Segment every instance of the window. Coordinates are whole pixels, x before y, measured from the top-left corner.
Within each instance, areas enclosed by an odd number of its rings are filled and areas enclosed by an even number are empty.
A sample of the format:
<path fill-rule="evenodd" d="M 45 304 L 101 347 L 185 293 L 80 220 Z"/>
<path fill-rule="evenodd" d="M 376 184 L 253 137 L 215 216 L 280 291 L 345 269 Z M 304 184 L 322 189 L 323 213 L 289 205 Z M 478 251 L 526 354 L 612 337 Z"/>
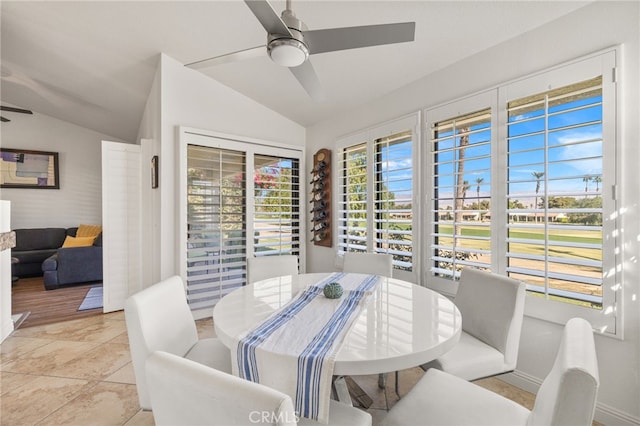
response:
<path fill-rule="evenodd" d="M 508 206 L 507 271 L 509 275 L 527 283 L 530 291 L 564 301 L 602 309 L 603 266 L 602 261 L 603 239 L 603 210 L 602 187 L 603 178 L 602 89 L 602 75 L 592 79 L 508 102 L 507 141 L 507 190 Z"/>
<path fill-rule="evenodd" d="M 458 277 L 462 266 L 473 266 L 490 269 L 491 264 L 491 135 L 491 116 L 490 109 L 483 110 L 436 122 L 432 127 L 432 139 L 431 162 L 433 169 L 433 182 L 431 193 L 431 202 L 433 219 L 431 229 L 431 270 L 436 276 Z"/>
<path fill-rule="evenodd" d="M 347 147 L 342 151 L 340 168 L 342 177 L 341 192 L 342 198 L 339 209 L 339 223 L 338 248 L 341 253 L 351 251 L 366 252 L 368 247 L 367 238 L 368 229 L 367 216 L 367 143 L 362 143 Z"/>
<path fill-rule="evenodd" d="M 299 255 L 300 245 L 300 210 L 299 161 L 295 159 L 262 155 L 255 154 L 254 159 L 254 252 L 256 256 L 287 254 Z"/>
<path fill-rule="evenodd" d="M 615 51 L 611 50 L 507 84 L 486 92 L 426 111 L 426 124 L 430 135 L 425 145 L 426 179 L 429 213 L 423 222 L 430 233 L 425 250 L 425 282 L 439 291 L 455 293 L 454 280 L 462 267 L 469 266 L 484 268 L 525 281 L 530 296 L 527 300 L 527 315 L 563 323 L 573 316 L 585 317 L 595 328 L 617 335 L 616 286 L 616 122 Z"/>
<path fill-rule="evenodd" d="M 413 266 L 413 172 L 413 136 L 411 130 L 374 140 L 375 160 L 374 164 L 375 182 L 374 220 L 376 233 L 374 252 L 393 254 L 393 268 L 411 271 Z"/>
<path fill-rule="evenodd" d="M 414 221 L 415 212 L 414 175 L 416 171 L 414 165 L 417 115 L 338 141 L 339 155 L 338 171 L 340 191 L 338 214 L 338 252 L 342 254 L 347 251 L 389 253 L 393 255 L 394 274 L 415 282 L 417 277 L 414 265 Z"/>

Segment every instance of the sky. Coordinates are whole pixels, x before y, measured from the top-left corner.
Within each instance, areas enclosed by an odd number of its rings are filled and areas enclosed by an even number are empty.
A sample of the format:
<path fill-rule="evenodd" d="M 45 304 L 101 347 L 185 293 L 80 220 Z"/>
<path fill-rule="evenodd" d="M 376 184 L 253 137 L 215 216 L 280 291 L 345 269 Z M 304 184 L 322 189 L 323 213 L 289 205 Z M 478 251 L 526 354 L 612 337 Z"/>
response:
<path fill-rule="evenodd" d="M 543 195 L 546 188 L 551 196 L 566 196 L 585 197 L 585 184 L 590 197 L 602 189 L 602 184 L 592 179 L 602 175 L 602 96 L 597 96 L 559 104 L 548 109 L 547 149 L 545 151 L 544 111 L 539 109 L 510 117 L 508 129 L 510 195 L 526 204 L 534 204 L 536 181 L 533 172 L 544 172 L 538 197 Z M 465 179 L 470 185 L 466 198 L 472 202 L 477 196 L 477 179 L 483 179 L 480 188 L 480 197 L 487 197 L 490 191 L 491 179 L 491 130 L 486 122 L 472 127 L 468 147 L 465 152 Z M 407 199 L 411 197 L 412 142 L 408 141 L 383 150 L 382 175 L 389 189 L 396 194 L 396 199 Z M 453 160 L 456 154 L 453 150 L 441 152 L 438 157 L 439 164 L 439 197 L 450 198 L 454 192 L 456 164 Z M 439 134 L 439 150 L 445 150 L 453 146 L 452 132 Z M 544 169 L 545 154 L 547 155 L 548 169 Z"/>

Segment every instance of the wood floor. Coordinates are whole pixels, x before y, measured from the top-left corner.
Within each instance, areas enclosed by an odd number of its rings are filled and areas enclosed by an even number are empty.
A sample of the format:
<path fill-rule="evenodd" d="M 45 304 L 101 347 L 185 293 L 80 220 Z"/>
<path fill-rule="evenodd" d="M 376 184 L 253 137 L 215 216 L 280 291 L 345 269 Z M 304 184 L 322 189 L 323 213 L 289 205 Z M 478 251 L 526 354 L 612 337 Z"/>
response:
<path fill-rule="evenodd" d="M 98 315 L 102 315 L 102 308 L 83 311 L 76 311 L 91 287 L 97 283 L 91 283 L 50 290 L 45 290 L 42 276 L 33 278 L 20 278 L 12 287 L 12 315 L 31 312 L 18 328 L 47 324 Z"/>

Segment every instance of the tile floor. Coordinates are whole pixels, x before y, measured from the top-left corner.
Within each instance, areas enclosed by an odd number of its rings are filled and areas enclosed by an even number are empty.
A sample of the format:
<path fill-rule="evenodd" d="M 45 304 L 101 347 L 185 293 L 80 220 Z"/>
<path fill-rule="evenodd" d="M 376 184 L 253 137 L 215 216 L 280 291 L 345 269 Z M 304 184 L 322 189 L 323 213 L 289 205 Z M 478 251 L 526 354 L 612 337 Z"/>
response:
<path fill-rule="evenodd" d="M 109 314 L 53 324 L 18 329 L 0 345 L 0 425 L 20 426 L 25 425 L 154 425 L 153 413 L 140 410 L 138 402 L 123 311 Z M 377 387 L 377 376 L 358 376 L 354 378 L 375 401 L 368 411 L 372 414 L 375 426 L 386 414 L 386 408 L 398 401 L 391 382 L 384 392 Z M 484 379 L 480 384 L 513 399 L 530 408 L 534 397 L 497 379 Z M 405 394 L 423 374 L 420 367 L 400 372 L 400 395 Z M 212 320 L 201 320 L 197 322 L 200 338 L 214 336 Z"/>

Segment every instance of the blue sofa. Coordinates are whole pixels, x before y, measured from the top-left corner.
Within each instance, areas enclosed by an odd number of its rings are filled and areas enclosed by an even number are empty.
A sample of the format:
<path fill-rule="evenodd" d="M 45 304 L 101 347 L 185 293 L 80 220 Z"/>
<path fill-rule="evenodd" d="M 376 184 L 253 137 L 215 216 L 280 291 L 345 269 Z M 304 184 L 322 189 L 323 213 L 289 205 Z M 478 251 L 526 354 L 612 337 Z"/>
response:
<path fill-rule="evenodd" d="M 16 245 L 11 250 L 11 256 L 17 259 L 17 263 L 12 265 L 12 275 L 19 278 L 39 276 L 43 276 L 42 265 L 43 261 L 55 253 L 62 245 L 67 235 L 75 235 L 76 228 L 72 228 L 68 230 L 64 228 L 34 228 L 32 229 L 15 229 L 16 241 Z"/>
<path fill-rule="evenodd" d="M 84 247 L 61 247 L 67 235 L 72 236 L 76 235 L 77 228 L 41 228 L 37 229 L 16 229 L 16 246 L 12 251 L 12 257 L 16 257 L 18 261 L 13 267 L 13 275 L 19 277 L 43 276 L 45 289 L 50 290 L 73 284 L 99 281 L 103 280 L 102 241 L 102 233 L 98 236 L 92 246 Z"/>

